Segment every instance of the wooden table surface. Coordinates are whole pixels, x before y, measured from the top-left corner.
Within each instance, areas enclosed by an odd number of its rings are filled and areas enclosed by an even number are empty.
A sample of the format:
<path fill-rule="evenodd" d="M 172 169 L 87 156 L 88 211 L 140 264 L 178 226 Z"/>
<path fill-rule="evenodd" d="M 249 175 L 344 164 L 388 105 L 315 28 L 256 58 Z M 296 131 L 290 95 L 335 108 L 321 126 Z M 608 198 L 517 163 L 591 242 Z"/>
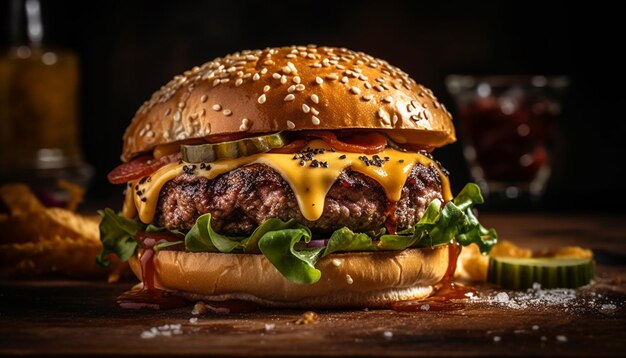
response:
<path fill-rule="evenodd" d="M 298 325 L 294 323 L 304 310 L 263 310 L 252 314 L 192 316 L 192 306 L 162 312 L 122 310 L 115 305 L 115 297 L 133 285 L 130 281 L 111 285 L 95 281 L 38 280 L 0 281 L 0 355 L 48 354 L 53 355 L 82 354 L 155 355 L 358 355 L 366 356 L 403 355 L 445 356 L 458 355 L 626 355 L 626 240 L 626 220 L 622 217 L 571 215 L 491 215 L 480 217 L 488 225 L 498 228 L 501 238 L 532 248 L 578 245 L 593 248 L 597 263 L 595 284 L 573 291 L 500 291 L 486 285 L 479 286 L 480 298 L 467 303 L 461 311 L 401 313 L 388 310 L 318 311 L 319 320 L 316 324 Z M 146 338 L 153 327 L 164 335 Z M 196 316 L 197 322 L 189 322 Z"/>

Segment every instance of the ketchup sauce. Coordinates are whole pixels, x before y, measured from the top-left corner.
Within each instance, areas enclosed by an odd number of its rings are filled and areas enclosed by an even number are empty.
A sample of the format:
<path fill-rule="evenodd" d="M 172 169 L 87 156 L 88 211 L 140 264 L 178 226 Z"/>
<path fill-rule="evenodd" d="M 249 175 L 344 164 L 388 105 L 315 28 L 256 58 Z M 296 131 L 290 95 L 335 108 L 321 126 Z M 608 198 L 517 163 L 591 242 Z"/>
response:
<path fill-rule="evenodd" d="M 117 302 L 120 307 L 128 309 L 170 309 L 179 308 L 187 305 L 187 301 L 183 298 L 172 294 L 168 292 L 155 287 L 155 275 L 154 256 L 155 252 L 154 248 L 157 244 L 181 240 L 179 236 L 168 232 L 138 232 L 136 237 L 143 250 L 140 258 L 142 273 L 143 288 L 139 289 L 135 289 L 127 291 L 117 297 Z"/>
<path fill-rule="evenodd" d="M 456 268 L 457 260 L 461 250 L 459 243 L 448 244 L 449 256 L 448 268 L 441 282 L 436 285 L 434 294 L 429 297 L 424 299 L 416 300 L 399 301 L 391 305 L 392 310 L 403 312 L 445 311 L 459 310 L 465 307 L 464 303 L 458 302 L 453 302 L 452 300 L 464 299 L 468 298 L 468 294 L 477 294 L 476 290 L 466 287 L 454 282 L 454 275 Z"/>

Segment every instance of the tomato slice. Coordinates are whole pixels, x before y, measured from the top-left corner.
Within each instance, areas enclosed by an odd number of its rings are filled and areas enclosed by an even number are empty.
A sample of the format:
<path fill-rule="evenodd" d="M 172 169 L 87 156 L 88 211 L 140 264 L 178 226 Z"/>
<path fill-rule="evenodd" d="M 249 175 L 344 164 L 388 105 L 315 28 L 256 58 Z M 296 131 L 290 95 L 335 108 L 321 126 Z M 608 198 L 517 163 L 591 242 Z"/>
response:
<path fill-rule="evenodd" d="M 239 140 L 245 138 L 254 136 L 263 135 L 264 134 L 250 134 L 245 132 L 243 133 L 217 134 L 204 137 L 205 141 L 212 144 L 226 142 Z"/>
<path fill-rule="evenodd" d="M 424 151 L 431 153 L 435 148 L 434 146 L 428 145 L 413 144 L 407 143 L 403 143 L 405 144 L 396 144 L 400 147 L 409 151 L 415 152 Z"/>
<path fill-rule="evenodd" d="M 169 154 L 158 159 L 153 158 L 151 155 L 146 155 L 138 157 L 126 163 L 121 164 L 110 172 L 107 176 L 110 183 L 115 184 L 122 184 L 149 175 L 160 168 L 167 164 L 181 160 L 181 154 L 179 153 Z"/>
<path fill-rule="evenodd" d="M 325 141 L 327 143 L 333 148 L 340 151 L 367 154 L 374 154 L 383 151 L 387 145 L 387 137 L 381 134 L 374 132 L 357 132 L 339 139 L 334 132 L 326 131 L 310 131 L 302 133 L 304 136 L 318 138 Z"/>
<path fill-rule="evenodd" d="M 296 139 L 284 146 L 279 148 L 275 148 L 270 151 L 270 153 L 281 153 L 279 154 L 295 153 L 300 151 L 307 145 L 308 141 L 304 139 Z"/>

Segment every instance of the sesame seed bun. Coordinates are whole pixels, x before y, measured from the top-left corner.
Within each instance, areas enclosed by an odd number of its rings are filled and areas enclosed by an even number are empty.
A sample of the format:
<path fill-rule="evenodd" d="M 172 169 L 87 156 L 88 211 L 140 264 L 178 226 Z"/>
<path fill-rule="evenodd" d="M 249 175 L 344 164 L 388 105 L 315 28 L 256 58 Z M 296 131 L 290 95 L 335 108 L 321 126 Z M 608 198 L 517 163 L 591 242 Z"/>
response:
<path fill-rule="evenodd" d="M 401 142 L 439 147 L 455 141 L 455 133 L 450 114 L 429 89 L 417 83 L 401 70 L 381 60 L 362 53 L 340 48 L 318 47 L 309 45 L 240 52 L 213 60 L 175 77 L 139 108 L 124 136 L 122 160 L 126 161 L 140 153 L 150 151 L 158 145 L 217 134 L 274 132 L 286 130 L 331 130 L 357 128 L 382 130 Z"/>
<path fill-rule="evenodd" d="M 311 285 L 301 285 L 290 282 L 262 255 L 211 253 L 191 253 L 179 251 L 160 251 L 154 255 L 156 287 L 171 291 L 194 300 L 220 301 L 232 299 L 241 299 L 255 302 L 267 307 L 333 308 L 348 307 L 385 307 L 400 300 L 418 299 L 426 297 L 432 292 L 432 285 L 441 281 L 448 268 L 449 249 L 445 246 L 432 249 L 408 249 L 400 251 L 338 253 L 329 255 L 318 261 L 315 267 L 321 271 L 321 280 Z M 137 277 L 141 279 L 141 266 L 136 255 L 130 261 L 130 266 Z"/>

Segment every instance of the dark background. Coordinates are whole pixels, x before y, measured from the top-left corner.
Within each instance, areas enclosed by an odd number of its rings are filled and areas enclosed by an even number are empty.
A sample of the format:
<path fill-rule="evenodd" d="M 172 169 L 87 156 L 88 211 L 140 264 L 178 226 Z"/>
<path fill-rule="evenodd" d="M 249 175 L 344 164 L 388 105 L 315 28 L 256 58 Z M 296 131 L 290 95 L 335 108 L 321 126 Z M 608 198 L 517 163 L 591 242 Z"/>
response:
<path fill-rule="evenodd" d="M 596 3 L 577 8 L 566 2 L 508 2 L 326 1 L 116 1 L 106 2 L 42 0 L 46 43 L 75 50 L 81 58 L 81 139 L 86 159 L 95 169 L 95 178 L 88 194 L 91 199 L 104 200 L 122 190 L 107 183 L 105 176 L 119 161 L 122 134 L 140 104 L 176 74 L 219 56 L 240 50 L 295 44 L 315 44 L 350 48 L 385 59 L 409 73 L 416 81 L 429 87 L 454 112 L 454 104 L 444 86 L 444 78 L 450 73 L 555 74 L 570 76 L 571 82 L 559 124 L 560 140 L 552 176 L 541 210 L 594 211 L 621 210 L 621 178 L 615 173 L 622 164 L 624 120 L 620 112 L 621 92 L 612 90 L 622 69 L 617 50 L 624 41 L 618 39 L 620 24 L 616 11 Z M 457 191 L 469 178 L 460 145 L 456 143 L 435 151 L 435 155 L 452 173 L 453 188 Z M 8 1 L 0 1 L 2 20 L 0 47 L 10 46 Z"/>

